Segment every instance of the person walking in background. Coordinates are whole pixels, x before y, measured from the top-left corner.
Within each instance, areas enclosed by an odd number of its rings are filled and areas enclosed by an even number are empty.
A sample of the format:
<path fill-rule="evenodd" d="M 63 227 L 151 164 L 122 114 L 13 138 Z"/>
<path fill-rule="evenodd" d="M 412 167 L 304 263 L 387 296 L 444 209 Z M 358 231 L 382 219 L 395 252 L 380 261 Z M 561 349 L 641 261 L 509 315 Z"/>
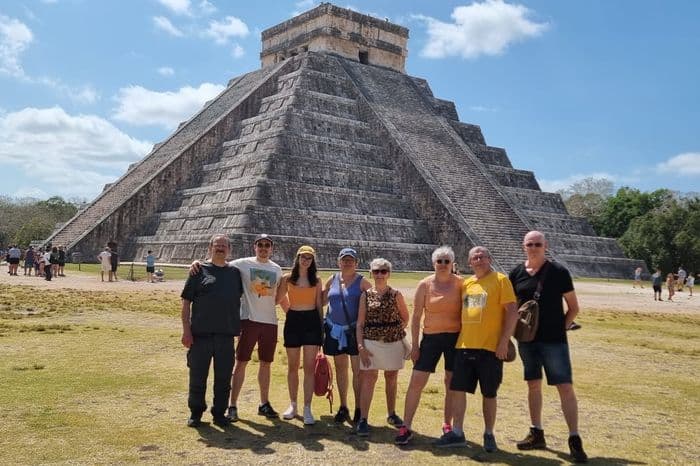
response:
<path fill-rule="evenodd" d="M 101 281 L 104 282 L 105 274 L 106 273 L 108 274 L 108 278 L 110 282 L 112 281 L 111 270 L 111 263 L 110 258 L 111 254 L 110 249 L 107 245 L 104 250 L 97 256 L 97 260 L 101 263 Z"/>
<path fill-rule="evenodd" d="M 674 296 L 676 287 L 675 278 L 673 273 L 668 273 L 666 279 L 666 284 L 668 292 L 668 301 L 672 301 L 672 297 Z"/>
<path fill-rule="evenodd" d="M 651 275 L 652 286 L 654 294 L 654 300 L 662 301 L 661 292 L 662 294 L 662 285 L 663 279 L 662 274 L 660 268 L 656 268 L 655 273 Z"/>
<path fill-rule="evenodd" d="M 277 292 L 277 302 L 282 302 L 287 295 L 289 307 L 287 308 L 283 333 L 288 363 L 287 377 L 290 405 L 282 415 L 283 419 L 290 420 L 297 416 L 297 401 L 299 381 L 299 369 L 302 356 L 304 369 L 303 386 L 303 421 L 306 426 L 316 423 L 311 411 L 311 405 L 314 389 L 314 376 L 315 358 L 322 344 L 322 285 L 317 273 L 315 260 L 316 252 L 311 246 L 305 245 L 298 248 L 291 272 L 282 276 L 282 280 Z"/>
<path fill-rule="evenodd" d="M 340 407 L 334 418 L 335 423 L 351 421 L 356 425 L 360 419 L 360 384 L 359 353 L 355 336 L 361 294 L 372 286 L 370 282 L 357 272 L 358 260 L 358 255 L 355 249 L 348 247 L 341 250 L 338 256 L 338 264 L 340 271 L 334 274 L 326 281 L 323 291 L 323 302 L 329 304 L 324 323 L 324 333 L 323 352 L 328 356 L 333 356 L 338 390 L 340 398 Z M 352 372 L 352 386 L 355 399 L 354 417 L 350 418 L 347 399 L 349 382 L 348 377 L 348 365 Z"/>
<path fill-rule="evenodd" d="M 51 255 L 51 251 L 47 248 L 44 253 L 42 258 L 42 262 L 44 267 L 44 277 L 46 281 L 52 281 L 52 272 Z"/>
<path fill-rule="evenodd" d="M 59 256 L 58 247 L 54 246 L 51 249 L 50 257 L 51 265 L 51 272 L 54 277 L 58 276 L 59 264 L 58 266 L 59 260 Z"/>
<path fill-rule="evenodd" d="M 642 280 L 641 282 L 642 267 L 637 267 L 634 272 L 634 275 L 633 288 L 637 288 L 635 287 L 638 286 L 643 289 Z"/>
<path fill-rule="evenodd" d="M 155 257 L 152 251 L 148 250 L 146 258 L 146 272 L 150 283 L 155 283 Z"/>
<path fill-rule="evenodd" d="M 226 261 L 230 252 L 230 243 L 227 235 L 219 234 L 212 237 L 208 247 L 211 260 L 200 265 L 199 272 L 188 277 L 181 295 L 182 301 L 181 317 L 183 329 L 181 342 L 187 349 L 187 364 L 189 368 L 189 384 L 188 405 L 191 414 L 187 422 L 188 427 L 200 427 L 203 412 L 207 409 L 205 398 L 207 378 L 212 360 L 214 372 L 212 415 L 214 424 L 225 428 L 232 421 L 225 415 L 231 386 L 230 382 L 234 364 L 234 338 L 240 334 L 240 302 L 243 291 L 240 271 L 234 267 L 229 267 Z"/>
<path fill-rule="evenodd" d="M 690 272 L 686 280 L 686 286 L 688 289 L 689 293 L 689 297 L 693 297 L 693 290 L 694 286 L 695 278 L 694 272 Z"/>
<path fill-rule="evenodd" d="M 360 299 L 357 326 L 357 340 L 362 373 L 360 401 L 361 415 L 355 430 L 360 437 L 369 435 L 368 415 L 379 370 L 384 371 L 387 412 L 387 422 L 397 428 L 404 424 L 395 411 L 398 383 L 398 371 L 403 368 L 405 349 L 403 340 L 406 335 L 404 328 L 408 325 L 409 315 L 403 295 L 397 290 L 392 289 L 388 284 L 393 265 L 386 259 L 376 258 L 369 263 L 374 285 L 363 293 Z"/>
<path fill-rule="evenodd" d="M 528 390 L 528 404 L 531 426 L 527 436 L 515 445 L 521 450 L 542 449 L 546 448 L 542 419 L 542 369 L 544 368 L 548 384 L 556 386 L 559 395 L 561 407 L 569 432 L 568 445 L 572 459 L 576 462 L 586 462 L 587 458 L 578 429 L 578 406 L 574 389 L 571 362 L 566 330 L 580 311 L 570 272 L 561 265 L 547 260 L 546 253 L 547 244 L 544 234 L 538 231 L 531 231 L 524 236 L 523 249 L 526 255 L 526 260 L 514 268 L 509 275 L 517 296 L 519 305 L 534 298 L 537 288 L 542 286 L 538 301 L 539 307 L 539 323 L 534 340 L 530 342 L 519 342 L 518 346 Z M 564 312 L 563 300 L 568 307 Z"/>
<path fill-rule="evenodd" d="M 65 249 L 63 245 L 58 246 L 58 276 L 65 277 L 64 268 L 65 268 L 66 260 L 66 253 Z"/>
<path fill-rule="evenodd" d="M 24 264 L 24 275 L 32 276 L 32 272 L 35 267 L 35 252 L 32 246 L 29 246 L 25 253 Z"/>
<path fill-rule="evenodd" d="M 677 287 L 676 291 L 683 291 L 687 274 L 686 270 L 681 266 L 678 268 L 676 286 Z"/>
<path fill-rule="evenodd" d="M 118 267 L 120 262 L 119 255 L 114 247 L 110 251 L 110 281 L 115 280 L 113 281 L 118 281 L 117 272 Z"/>
<path fill-rule="evenodd" d="M 412 351 L 411 355 L 414 365 L 405 400 L 404 423 L 395 439 L 397 445 L 406 445 L 413 436 L 412 423 L 419 404 L 422 392 L 428 381 L 430 374 L 434 373 L 441 355 L 444 359 L 444 375 L 445 392 L 442 430 L 443 434 L 452 429 L 452 416 L 450 392 L 449 388 L 452 377 L 452 368 L 456 351 L 455 346 L 461 327 L 461 291 L 463 278 L 455 274 L 453 266 L 455 257 L 453 249 L 447 246 L 443 246 L 434 250 L 431 257 L 435 273 L 420 281 L 417 287 L 414 298 L 414 310 L 411 320 Z M 423 324 L 419 347 L 419 338 L 421 331 L 421 319 Z"/>
<path fill-rule="evenodd" d="M 462 290 L 461 329 L 456 344 L 456 353 L 450 387 L 454 421 L 452 430 L 443 434 L 435 445 L 441 447 L 466 446 L 463 426 L 466 409 L 466 393 L 474 394 L 478 383 L 482 396 L 482 413 L 484 424 L 483 445 L 485 452 L 492 452 L 498 449 L 494 433 L 497 410 L 497 393 L 503 377 L 503 362 L 507 357 L 510 338 L 513 334 L 518 316 L 513 289 L 508 277 L 492 269 L 490 253 L 486 247 L 478 246 L 469 250 L 468 263 L 475 274 L 463 281 Z"/>
<path fill-rule="evenodd" d="M 44 251 L 43 247 L 40 247 L 37 252 L 35 258 L 35 276 L 39 277 L 43 277 L 44 275 L 44 268 L 43 259 Z"/>
<path fill-rule="evenodd" d="M 21 251 L 16 245 L 12 245 L 9 249 L 7 254 L 8 268 L 8 273 L 13 276 L 18 276 L 17 271 L 21 256 Z"/>

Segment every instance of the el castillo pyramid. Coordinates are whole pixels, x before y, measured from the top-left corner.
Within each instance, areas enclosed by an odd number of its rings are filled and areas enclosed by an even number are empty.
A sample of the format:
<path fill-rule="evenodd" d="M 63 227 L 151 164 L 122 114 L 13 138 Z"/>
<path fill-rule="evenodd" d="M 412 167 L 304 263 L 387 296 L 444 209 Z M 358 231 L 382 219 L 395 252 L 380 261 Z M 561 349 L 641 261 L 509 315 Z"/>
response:
<path fill-rule="evenodd" d="M 122 259 L 142 260 L 151 248 L 161 263 L 186 263 L 204 257 L 211 234 L 226 232 L 232 240 L 234 257 L 252 255 L 251 242 L 256 233 L 268 233 L 275 239 L 275 261 L 289 266 L 299 245 L 310 244 L 317 248 L 320 267 L 335 267 L 337 251 L 346 246 L 357 247 L 364 267 L 372 257 L 383 256 L 403 270 L 429 270 L 431 250 L 442 244 L 453 245 L 460 264 L 466 265 L 466 253 L 473 245 L 484 245 L 491 250 L 496 268 L 507 271 L 522 259 L 521 238 L 533 228 L 547 233 L 551 256 L 579 276 L 627 277 L 641 262 L 626 258 L 614 239 L 598 237 L 586 220 L 569 215 L 559 195 L 541 191 L 532 172 L 513 168 L 504 149 L 487 145 L 479 126 L 460 122 L 453 102 L 434 97 L 426 80 L 410 76 L 404 72 L 409 30 L 398 25 L 326 3 L 262 32 L 261 69 L 231 79 L 226 89 L 113 183 L 90 204 L 48 239 L 90 259 L 109 241 L 119 242 Z"/>

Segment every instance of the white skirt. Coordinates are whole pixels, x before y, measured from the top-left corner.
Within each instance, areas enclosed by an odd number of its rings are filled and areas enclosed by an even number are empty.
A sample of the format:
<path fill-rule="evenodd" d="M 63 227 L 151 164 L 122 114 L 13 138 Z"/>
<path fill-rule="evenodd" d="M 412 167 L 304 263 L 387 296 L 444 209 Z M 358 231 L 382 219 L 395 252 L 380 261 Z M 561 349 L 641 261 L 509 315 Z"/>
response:
<path fill-rule="evenodd" d="M 360 360 L 360 370 L 401 370 L 404 366 L 404 346 L 401 340 L 394 342 L 386 342 L 364 339 L 364 347 L 372 354 L 370 366 L 365 366 Z"/>

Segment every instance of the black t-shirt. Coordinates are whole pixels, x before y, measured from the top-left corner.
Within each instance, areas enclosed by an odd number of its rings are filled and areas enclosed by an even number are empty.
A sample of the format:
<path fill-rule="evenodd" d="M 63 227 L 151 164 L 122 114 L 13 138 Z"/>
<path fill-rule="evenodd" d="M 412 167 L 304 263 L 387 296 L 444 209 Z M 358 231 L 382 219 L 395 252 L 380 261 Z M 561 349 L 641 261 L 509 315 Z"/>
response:
<path fill-rule="evenodd" d="M 243 291 L 240 272 L 237 268 L 228 265 L 219 267 L 211 263 L 204 263 L 197 275 L 188 277 L 180 297 L 192 302 L 191 315 L 191 330 L 193 335 L 213 334 L 240 335 L 240 302 Z"/>
<path fill-rule="evenodd" d="M 569 271 L 561 265 L 555 262 L 549 261 L 549 264 L 544 271 L 545 275 L 543 286 L 539 301 L 539 323 L 537 333 L 534 341 L 567 343 L 563 302 L 563 294 L 574 290 L 573 283 Z M 526 271 L 525 265 L 521 263 L 510 272 L 509 277 L 513 285 L 518 301 L 518 305 L 533 298 L 542 271 L 542 267 L 533 277 Z"/>

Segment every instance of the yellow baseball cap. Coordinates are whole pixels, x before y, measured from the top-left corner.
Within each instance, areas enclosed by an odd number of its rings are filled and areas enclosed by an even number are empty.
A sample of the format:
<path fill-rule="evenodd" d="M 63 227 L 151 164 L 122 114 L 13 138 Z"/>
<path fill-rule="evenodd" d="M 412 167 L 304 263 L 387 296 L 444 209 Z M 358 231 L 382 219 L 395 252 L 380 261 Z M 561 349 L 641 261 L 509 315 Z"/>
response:
<path fill-rule="evenodd" d="M 309 254 L 313 256 L 315 259 L 316 254 L 314 249 L 311 246 L 307 245 L 302 245 L 297 251 L 296 255 L 298 256 L 302 254 Z"/>

